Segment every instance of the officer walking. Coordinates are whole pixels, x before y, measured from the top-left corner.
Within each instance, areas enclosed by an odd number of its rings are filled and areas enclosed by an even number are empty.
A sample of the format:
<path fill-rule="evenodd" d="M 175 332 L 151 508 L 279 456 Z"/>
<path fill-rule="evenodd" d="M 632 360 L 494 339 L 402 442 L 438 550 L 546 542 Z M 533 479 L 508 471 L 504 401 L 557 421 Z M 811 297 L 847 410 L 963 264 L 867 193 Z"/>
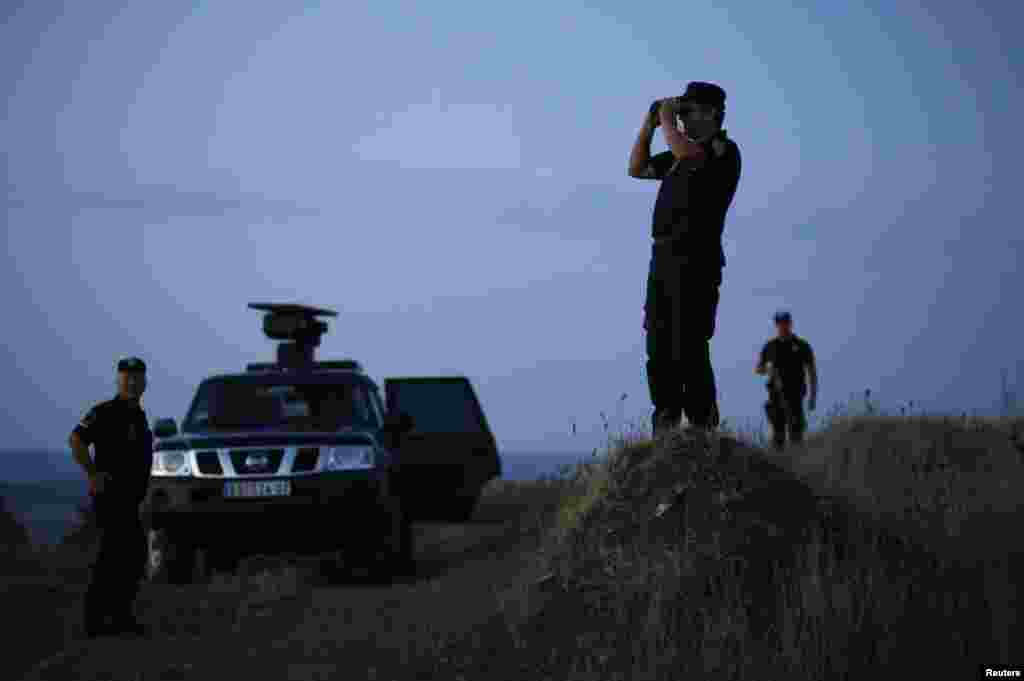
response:
<path fill-rule="evenodd" d="M 818 388 L 818 380 L 814 354 L 810 344 L 792 331 L 792 315 L 786 311 L 779 311 L 774 317 L 778 335 L 764 344 L 754 373 L 768 376 L 769 399 L 764 406 L 773 431 L 773 444 L 778 451 L 785 446 L 788 432 L 790 443 L 802 442 L 806 426 L 803 401 L 807 393 L 807 383 L 810 382 L 810 394 L 807 407 L 810 412 L 815 411 Z"/>
<path fill-rule="evenodd" d="M 134 618 L 133 606 L 144 571 L 147 554 L 146 538 L 140 521 L 139 506 L 147 492 L 153 456 L 153 438 L 140 400 L 146 388 L 146 366 L 142 360 L 134 357 L 120 360 L 117 365 L 117 397 L 91 407 L 68 438 L 74 459 L 86 472 L 95 515 L 100 533 L 100 546 L 85 599 L 84 623 L 86 636 L 93 637 L 104 634 L 144 634 L 145 630 Z M 94 457 L 90 457 L 89 445 L 94 446 Z"/>
<path fill-rule="evenodd" d="M 655 101 L 648 110 L 629 160 L 630 177 L 661 181 L 653 213 L 653 249 L 646 291 L 644 328 L 647 333 L 647 376 L 654 412 L 652 420 L 656 433 L 677 426 L 684 412 L 691 426 L 714 429 L 719 423 L 715 379 L 710 358 L 709 342 L 713 335 L 725 259 L 721 241 L 726 215 L 738 185 L 741 168 L 740 150 L 722 128 L 725 111 L 725 91 L 716 84 L 691 81 L 682 96 Z M 656 127 L 661 127 L 670 150 L 651 156 L 650 146 Z"/>

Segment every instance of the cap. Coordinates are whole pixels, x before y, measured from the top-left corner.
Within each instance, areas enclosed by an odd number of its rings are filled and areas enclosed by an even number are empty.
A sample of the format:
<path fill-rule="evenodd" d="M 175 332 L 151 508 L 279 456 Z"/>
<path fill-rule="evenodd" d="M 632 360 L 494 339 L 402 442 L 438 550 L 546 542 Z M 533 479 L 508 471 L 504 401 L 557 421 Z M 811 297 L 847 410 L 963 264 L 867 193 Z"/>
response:
<path fill-rule="evenodd" d="M 706 106 L 711 106 L 720 109 L 724 109 L 726 94 L 724 90 L 718 85 L 707 82 L 695 81 L 688 83 L 686 90 L 680 99 L 683 101 L 691 101 Z"/>
<path fill-rule="evenodd" d="M 783 322 L 792 322 L 792 317 L 790 312 L 785 310 L 780 310 L 775 313 L 774 318 L 775 323 Z"/>
<path fill-rule="evenodd" d="M 136 357 L 130 357 L 119 360 L 117 368 L 118 372 L 127 371 L 133 371 L 146 372 L 146 365 L 142 360 Z"/>

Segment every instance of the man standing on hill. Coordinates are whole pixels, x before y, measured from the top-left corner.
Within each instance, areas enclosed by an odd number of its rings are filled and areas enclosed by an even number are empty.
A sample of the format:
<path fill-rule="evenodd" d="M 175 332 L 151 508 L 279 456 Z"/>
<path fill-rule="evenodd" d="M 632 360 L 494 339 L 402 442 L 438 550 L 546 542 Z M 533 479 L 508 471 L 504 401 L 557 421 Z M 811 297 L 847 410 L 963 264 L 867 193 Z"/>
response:
<path fill-rule="evenodd" d="M 153 437 L 140 401 L 146 387 L 146 366 L 140 358 L 126 358 L 117 364 L 118 393 L 115 398 L 93 406 L 71 433 L 69 441 L 75 460 L 86 472 L 100 536 L 100 545 L 85 599 L 84 623 L 86 636 L 93 637 L 102 634 L 144 634 L 144 630 L 134 617 L 132 610 L 147 559 L 147 545 L 139 514 L 139 505 L 147 493 L 153 458 Z M 95 446 L 95 458 L 90 456 L 89 445 Z"/>
<path fill-rule="evenodd" d="M 755 373 L 769 376 L 768 384 L 769 400 L 764 406 L 773 431 L 773 444 L 778 451 L 785 446 L 788 432 L 790 442 L 797 443 L 802 441 L 806 426 L 803 404 L 803 400 L 807 393 L 807 378 L 810 384 L 810 395 L 808 401 L 808 410 L 813 412 L 816 407 L 818 380 L 813 350 L 806 340 L 797 336 L 792 330 L 792 318 L 790 312 L 780 311 L 774 317 L 778 335 L 766 343 L 761 351 Z"/>
<path fill-rule="evenodd" d="M 647 285 L 644 326 L 647 333 L 647 376 L 654 413 L 652 418 L 655 434 L 678 425 L 684 412 L 691 426 L 714 429 L 719 422 L 715 381 L 708 343 L 713 336 L 725 257 L 721 242 L 726 214 L 738 184 L 741 168 L 740 150 L 722 128 L 725 111 L 725 91 L 717 85 L 704 82 L 690 82 L 682 96 L 657 101 L 649 108 L 629 159 L 630 177 L 661 181 L 653 213 L 653 249 Z M 670 150 L 651 157 L 650 146 L 654 132 L 660 124 Z"/>

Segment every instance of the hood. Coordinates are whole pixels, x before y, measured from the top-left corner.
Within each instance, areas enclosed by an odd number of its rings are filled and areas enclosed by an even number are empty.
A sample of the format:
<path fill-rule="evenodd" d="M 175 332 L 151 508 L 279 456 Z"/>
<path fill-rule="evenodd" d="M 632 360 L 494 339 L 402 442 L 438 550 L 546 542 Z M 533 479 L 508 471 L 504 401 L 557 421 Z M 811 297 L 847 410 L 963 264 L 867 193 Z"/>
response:
<path fill-rule="evenodd" d="M 272 432 L 204 433 L 185 433 L 172 437 L 157 439 L 154 445 L 154 451 L 167 451 L 240 447 L 290 446 L 344 445 L 348 444 L 377 445 L 377 437 L 372 430 L 353 429 L 343 431 L 318 433 L 304 432 Z"/>

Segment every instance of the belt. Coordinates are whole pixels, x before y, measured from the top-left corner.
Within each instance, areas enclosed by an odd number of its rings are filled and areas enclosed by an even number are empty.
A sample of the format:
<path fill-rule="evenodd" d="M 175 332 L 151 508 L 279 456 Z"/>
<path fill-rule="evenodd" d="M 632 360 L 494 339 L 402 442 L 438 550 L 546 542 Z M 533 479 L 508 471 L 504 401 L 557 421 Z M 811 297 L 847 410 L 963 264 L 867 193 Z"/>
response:
<path fill-rule="evenodd" d="M 670 244 L 674 242 L 680 241 L 683 237 L 675 236 L 668 236 L 664 237 L 655 237 L 653 241 L 655 246 L 664 245 Z"/>

